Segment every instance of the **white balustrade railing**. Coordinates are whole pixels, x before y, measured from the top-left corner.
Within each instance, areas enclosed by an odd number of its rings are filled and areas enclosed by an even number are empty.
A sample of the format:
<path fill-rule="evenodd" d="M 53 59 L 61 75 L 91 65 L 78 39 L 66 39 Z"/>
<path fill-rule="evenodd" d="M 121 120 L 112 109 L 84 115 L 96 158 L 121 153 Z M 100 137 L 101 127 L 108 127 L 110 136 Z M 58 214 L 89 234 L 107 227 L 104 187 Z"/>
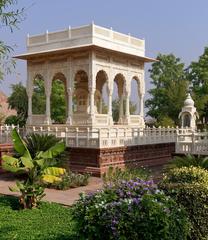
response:
<path fill-rule="evenodd" d="M 106 128 L 87 128 L 85 127 L 81 128 L 57 126 L 50 125 L 52 126 L 36 126 L 27 128 L 27 132 L 33 132 L 53 134 L 57 137 L 61 138 L 65 141 L 67 146 L 74 147 L 81 147 L 102 148 L 115 147 L 136 145 L 153 144 L 171 142 L 176 142 L 176 129 L 172 128 L 147 128 L 143 129 L 137 128 L 133 128 L 118 126 Z"/>
<path fill-rule="evenodd" d="M 177 134 L 176 147 L 176 153 L 203 155 L 208 155 L 208 132 L 182 132 Z"/>
<path fill-rule="evenodd" d="M 26 132 L 24 128 L 20 128 L 19 126 L 10 125 L 12 126 L 8 125 L 4 125 L 0 126 L 0 144 L 8 143 L 12 143 L 11 135 L 11 131 L 16 127 L 18 132 L 19 132 L 21 136 L 23 136 L 27 133 Z"/>
<path fill-rule="evenodd" d="M 66 146 L 71 147 L 101 148 L 117 147 L 139 145 L 155 144 L 166 143 L 176 143 L 176 153 L 191 154 L 208 155 L 208 132 L 194 132 L 189 129 L 169 128 L 146 128 L 142 129 L 138 128 L 131 128 L 127 126 L 123 126 L 119 125 L 107 128 L 103 128 L 75 127 L 71 127 L 64 125 L 44 125 L 42 126 L 28 126 L 27 129 L 24 129 L 17 127 L 18 130 L 22 136 L 29 133 L 52 134 L 66 142 Z M 0 127 L 0 143 L 11 143 L 11 131 L 16 126 L 9 126 L 5 125 Z"/>

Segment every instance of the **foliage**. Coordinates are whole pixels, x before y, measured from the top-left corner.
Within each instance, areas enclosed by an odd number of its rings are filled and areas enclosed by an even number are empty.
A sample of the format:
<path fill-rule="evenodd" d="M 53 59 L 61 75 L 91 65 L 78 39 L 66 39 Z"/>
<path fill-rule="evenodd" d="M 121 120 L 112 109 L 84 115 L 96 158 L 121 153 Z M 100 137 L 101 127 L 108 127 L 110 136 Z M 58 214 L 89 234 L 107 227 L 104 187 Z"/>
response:
<path fill-rule="evenodd" d="M 188 68 L 187 71 L 187 76 L 190 82 L 193 86 L 192 88 L 193 94 L 192 94 L 195 101 L 196 108 L 199 113 L 201 120 L 204 116 L 208 121 L 208 47 L 205 47 L 204 52 L 199 58 L 200 59 L 196 62 L 192 62 Z"/>
<path fill-rule="evenodd" d="M 167 116 L 162 117 L 159 121 L 157 121 L 155 125 L 157 126 L 155 127 L 167 127 L 165 128 L 170 127 L 175 127 L 176 125 L 174 121 L 175 120 L 173 120 L 169 117 Z"/>
<path fill-rule="evenodd" d="M 27 176 L 24 182 L 22 183 L 17 180 L 15 188 L 10 188 L 11 191 L 18 191 L 21 193 L 20 200 L 20 206 L 23 208 L 32 208 L 37 206 L 44 195 L 44 189 L 41 185 L 41 181 L 50 183 L 62 180 L 59 176 L 65 174 L 65 169 L 56 167 L 52 167 L 51 160 L 62 152 L 63 152 L 65 148 L 64 143 L 60 142 L 56 144 L 46 151 L 38 152 L 34 158 L 32 158 L 29 151 L 24 142 L 19 135 L 15 128 L 12 132 L 12 138 L 14 146 L 15 151 L 21 156 L 17 158 L 6 155 L 2 157 L 3 163 L 2 161 L 2 166 L 5 170 L 10 171 L 16 173 L 21 172 L 26 174 Z"/>
<path fill-rule="evenodd" d="M 66 95 L 64 83 L 61 80 L 57 79 L 55 80 L 54 80 L 52 84 L 51 101 L 51 115 L 52 121 L 53 119 L 55 123 L 65 123 L 66 121 L 66 100 L 65 93 Z"/>
<path fill-rule="evenodd" d="M 108 183 L 117 184 L 122 180 L 127 180 L 125 181 L 133 180 L 137 178 L 141 179 L 146 180 L 148 179 L 150 175 L 150 171 L 146 169 L 143 167 L 128 168 L 122 169 L 118 167 L 109 167 L 108 171 L 102 175 L 102 178 L 105 184 L 110 184 Z"/>
<path fill-rule="evenodd" d="M 11 85 L 12 90 L 12 94 L 8 98 L 9 108 L 17 110 L 17 123 L 22 126 L 26 123 L 28 112 L 28 98 L 25 86 L 24 87 L 20 81 L 20 83 Z M 64 123 L 66 116 L 66 107 L 65 90 L 63 84 L 60 84 L 61 81 L 55 80 L 52 85 L 51 102 L 51 118 L 57 123 Z M 34 80 L 34 86 L 32 100 L 32 108 L 33 114 L 45 114 L 46 105 L 46 101 L 44 81 L 41 76 L 38 75 Z"/>
<path fill-rule="evenodd" d="M 90 174 L 86 173 L 87 174 L 82 174 L 74 173 L 70 171 L 68 172 L 67 172 L 61 176 L 61 181 L 55 182 L 51 184 L 47 184 L 48 189 L 49 188 L 53 188 L 61 190 L 66 190 L 70 188 L 74 188 L 82 186 L 84 186 L 88 185 L 89 181 Z"/>
<path fill-rule="evenodd" d="M 19 122 L 18 121 L 18 117 L 15 115 L 11 115 L 7 117 L 6 118 L 4 122 L 6 125 L 12 125 L 17 126 Z"/>
<path fill-rule="evenodd" d="M 203 169 L 199 167 L 195 167 L 191 166 L 192 167 L 184 167 L 171 169 L 164 177 L 163 182 L 172 183 L 179 183 L 183 184 L 188 183 L 195 183 L 208 184 L 208 171 Z"/>
<path fill-rule="evenodd" d="M 46 106 L 46 101 L 45 90 L 44 81 L 42 77 L 38 75 L 37 75 L 34 80 L 33 83 L 33 88 L 32 105 L 32 110 L 33 114 L 45 114 Z"/>
<path fill-rule="evenodd" d="M 183 206 L 187 212 L 189 216 L 190 221 L 192 225 L 191 234 L 191 240 L 198 240 L 207 239 L 208 233 L 208 227 L 207 223 L 208 221 L 208 171 L 200 168 L 192 167 L 187 168 L 186 166 L 182 168 L 177 168 L 172 170 L 165 176 L 164 180 L 160 183 L 160 187 L 169 195 L 179 204 Z"/>
<path fill-rule="evenodd" d="M 9 123 L 16 123 L 20 125 L 20 126 L 24 126 L 26 122 L 27 116 L 28 104 L 28 100 L 27 96 L 26 89 L 22 84 L 21 81 L 20 83 L 14 84 L 11 85 L 12 93 L 8 98 L 8 102 L 10 110 L 11 109 L 15 109 L 17 113 L 17 117 L 9 117 L 6 122 Z"/>
<path fill-rule="evenodd" d="M 32 158 L 35 158 L 36 154 L 42 151 L 46 151 L 59 142 L 61 140 L 54 135 L 52 134 L 46 134 L 30 133 L 32 134 L 28 134 L 24 137 L 24 141 L 30 153 Z M 68 166 L 68 152 L 66 151 L 64 151 L 62 152 L 54 158 L 50 160 L 52 165 L 66 168 L 67 170 Z"/>
<path fill-rule="evenodd" d="M 9 28 L 12 33 L 15 27 L 16 28 L 17 28 L 19 24 L 23 19 L 24 15 L 24 8 L 20 9 L 10 10 L 17 4 L 17 0 L 3 0 L 1 1 L 0 2 L 0 29 L 7 27 Z M 13 49 L 11 46 L 6 45 L 3 41 L 0 40 L 0 79 L 1 81 L 4 77 L 6 73 L 7 74 L 11 73 L 14 68 L 15 64 L 15 61 L 10 59 L 12 58 L 10 56 Z"/>
<path fill-rule="evenodd" d="M 16 240 L 56 240 L 60 239 L 63 240 L 67 240 L 74 239 L 72 229 L 73 223 L 71 219 L 71 209 L 54 203 L 42 202 L 38 209 L 27 210 L 21 211 L 16 211 L 18 203 L 18 199 L 15 197 L 4 196 L 0 196 L 0 207 L 1 211 L 0 218 L 0 239 L 3 240 L 15 239 Z"/>
<path fill-rule="evenodd" d="M 32 158 L 35 158 L 36 154 L 42 151 L 46 151 L 47 150 L 53 146 L 57 143 L 60 142 L 60 138 L 59 140 L 55 135 L 50 134 L 46 134 L 30 133 L 29 135 L 28 133 L 24 139 L 24 141 L 30 153 Z"/>
<path fill-rule="evenodd" d="M 196 156 L 188 154 L 189 155 L 183 156 L 176 156 L 169 162 L 167 166 L 167 170 L 175 168 L 188 167 L 194 166 L 195 167 L 199 167 L 203 168 L 208 169 L 208 158 L 206 157 Z"/>
<path fill-rule="evenodd" d="M 165 55 L 159 54 L 156 59 L 159 60 L 152 64 L 152 68 L 149 70 L 151 79 L 152 79 L 151 83 L 154 87 L 148 91 L 152 99 L 148 99 L 145 104 L 148 109 L 147 115 L 148 115 L 158 120 L 160 126 L 162 120 L 163 122 L 165 117 L 173 120 L 176 125 L 178 125 L 178 115 L 183 105 L 183 101 L 185 100 L 187 87 L 188 86 L 185 75 L 184 68 L 184 64 L 180 62 L 180 59 L 175 57 L 173 54 Z"/>
<path fill-rule="evenodd" d="M 189 224 L 186 217 L 186 214 L 183 209 L 179 208 L 173 200 L 157 189 L 156 185 L 151 181 L 146 182 L 139 179 L 127 181 L 121 181 L 119 185 L 108 185 L 102 190 L 86 196 L 82 195 L 80 200 L 74 205 L 72 214 L 73 218 L 76 222 L 77 239 L 103 239 L 124 239 L 132 240 L 139 239 L 167 239 L 172 240 L 187 239 L 187 235 L 189 231 Z"/>

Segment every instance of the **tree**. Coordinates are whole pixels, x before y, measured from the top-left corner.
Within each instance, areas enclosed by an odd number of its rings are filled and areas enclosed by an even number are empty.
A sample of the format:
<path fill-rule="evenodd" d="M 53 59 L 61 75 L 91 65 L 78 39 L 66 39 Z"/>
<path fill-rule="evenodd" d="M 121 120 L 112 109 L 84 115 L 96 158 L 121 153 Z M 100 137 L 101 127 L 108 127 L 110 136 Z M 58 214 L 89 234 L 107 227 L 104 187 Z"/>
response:
<path fill-rule="evenodd" d="M 172 119 L 178 125 L 178 116 L 180 112 L 184 102 L 188 85 L 188 81 L 186 79 L 184 68 L 184 64 L 180 62 L 180 59 L 175 57 L 173 54 L 166 55 L 160 54 L 156 58 L 158 61 L 152 64 L 152 68 L 149 70 L 151 79 L 152 79 L 151 83 L 154 87 L 148 91 L 151 97 L 151 98 L 146 101 L 145 105 L 148 109 L 147 115 L 148 115 L 156 119 L 158 124 L 165 121 L 163 119 Z"/>
<path fill-rule="evenodd" d="M 196 62 L 192 62 L 188 68 L 187 71 L 187 76 L 189 80 L 192 85 L 193 97 L 195 101 L 196 107 L 201 119 L 205 118 L 207 123 L 208 119 L 208 47 L 205 47 L 204 52 L 199 58 L 200 59 Z"/>
<path fill-rule="evenodd" d="M 19 24 L 23 19 L 24 12 L 24 8 L 12 10 L 10 9 L 12 8 L 16 5 L 18 1 L 16 0 L 1 0 L 0 3 L 0 30 L 4 28 L 9 28 L 12 33 L 15 28 L 17 28 Z M 15 65 L 15 64 L 14 60 L 11 60 L 10 55 L 13 50 L 11 46 L 6 45 L 1 39 L 0 41 L 0 80 L 2 80 L 5 74 L 11 73 L 12 70 Z"/>
<path fill-rule="evenodd" d="M 33 84 L 33 88 L 32 105 L 32 110 L 33 114 L 45 114 L 46 106 L 46 101 L 45 90 L 44 81 L 41 76 L 37 76 L 34 80 Z"/>
<path fill-rule="evenodd" d="M 55 122 L 56 123 L 64 123 L 66 120 L 66 106 L 65 88 L 64 84 L 61 80 L 55 79 L 52 84 L 51 99 L 51 117 Z"/>
<path fill-rule="evenodd" d="M 21 81 L 20 83 L 11 85 L 12 90 L 12 94 L 9 96 L 7 102 L 8 100 L 9 108 L 11 109 L 15 109 L 17 113 L 17 118 L 14 120 L 19 122 L 17 123 L 21 126 L 25 125 L 27 117 L 28 105 L 28 99 L 26 91 L 26 88 L 22 85 Z"/>

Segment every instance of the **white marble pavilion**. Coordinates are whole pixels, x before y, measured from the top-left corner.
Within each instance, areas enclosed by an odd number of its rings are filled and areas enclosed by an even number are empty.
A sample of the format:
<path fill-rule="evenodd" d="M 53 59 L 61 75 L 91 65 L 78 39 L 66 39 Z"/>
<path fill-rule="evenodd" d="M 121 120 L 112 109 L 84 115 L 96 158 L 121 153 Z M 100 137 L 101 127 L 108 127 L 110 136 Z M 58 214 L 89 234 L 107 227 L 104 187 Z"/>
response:
<path fill-rule="evenodd" d="M 114 83 L 116 83 L 120 105 L 119 112 L 119 119 L 116 125 L 129 126 L 140 128 L 144 128 L 144 97 L 145 91 L 144 68 L 144 63 L 156 61 L 145 56 L 145 41 L 134 37 L 92 24 L 75 28 L 69 28 L 61 31 L 53 32 L 47 32 L 43 34 L 27 37 L 27 53 L 14 57 L 27 61 L 27 80 L 28 108 L 28 117 L 27 126 L 51 125 L 51 118 L 50 99 L 52 82 L 57 78 L 64 82 L 67 102 L 67 115 L 66 126 L 74 126 L 78 127 L 82 126 L 95 127 L 112 127 L 114 123 L 112 119 L 112 99 Z M 33 114 L 32 105 L 32 99 L 34 84 L 34 80 L 37 76 L 41 76 L 44 81 L 46 100 L 46 109 L 45 114 L 37 115 Z M 135 80 L 137 84 L 139 111 L 138 115 L 130 115 L 129 104 L 131 92 L 131 81 Z M 102 107 L 104 95 L 104 86 L 106 89 L 107 97 L 107 113 L 104 115 Z M 73 106 L 76 101 L 76 107 Z"/>

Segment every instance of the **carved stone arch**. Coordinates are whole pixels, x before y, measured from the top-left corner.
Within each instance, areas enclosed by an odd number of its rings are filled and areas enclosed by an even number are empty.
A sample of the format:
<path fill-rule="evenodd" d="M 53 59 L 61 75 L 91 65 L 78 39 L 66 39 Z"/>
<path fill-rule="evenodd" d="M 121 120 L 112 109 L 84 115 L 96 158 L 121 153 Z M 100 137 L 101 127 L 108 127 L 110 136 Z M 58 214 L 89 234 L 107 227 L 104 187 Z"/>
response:
<path fill-rule="evenodd" d="M 75 79 L 76 75 L 79 71 L 84 71 L 88 77 L 89 79 L 89 72 L 88 65 L 74 65 L 72 69 L 72 78 Z"/>
<path fill-rule="evenodd" d="M 88 81 L 89 83 L 88 75 L 86 71 L 83 69 L 78 67 L 73 70 L 75 70 L 74 75 L 74 86 L 73 90 L 74 102 L 74 107 L 75 105 L 77 109 L 78 110 L 74 112 L 78 112 L 87 113 L 87 109 L 89 96 Z M 81 91 L 86 94 L 81 94 L 80 96 L 80 91 Z"/>
<path fill-rule="evenodd" d="M 102 68 L 101 68 L 97 71 L 96 72 L 96 89 L 100 90 L 103 86 L 106 82 L 107 84 L 109 79 L 107 72 Z M 99 79 L 97 78 L 100 78 L 100 83 L 98 83 Z"/>
<path fill-rule="evenodd" d="M 123 94 L 125 90 L 125 86 L 127 85 L 127 77 L 123 73 L 118 71 L 117 73 L 116 71 L 116 75 L 114 71 L 113 83 L 115 82 L 117 84 L 118 92 L 119 95 Z"/>
<path fill-rule="evenodd" d="M 105 68 L 97 68 L 96 71 L 95 88 L 94 98 L 95 106 L 95 112 L 101 114 L 103 113 L 103 106 L 107 106 L 106 98 L 109 93 L 109 87 L 108 80 L 109 78 L 107 72 L 103 69 Z"/>
<path fill-rule="evenodd" d="M 131 77 L 131 81 L 135 80 L 137 82 L 138 88 L 138 94 L 140 95 L 144 95 L 145 91 L 144 88 L 144 84 L 143 79 L 140 74 L 133 74 Z"/>

